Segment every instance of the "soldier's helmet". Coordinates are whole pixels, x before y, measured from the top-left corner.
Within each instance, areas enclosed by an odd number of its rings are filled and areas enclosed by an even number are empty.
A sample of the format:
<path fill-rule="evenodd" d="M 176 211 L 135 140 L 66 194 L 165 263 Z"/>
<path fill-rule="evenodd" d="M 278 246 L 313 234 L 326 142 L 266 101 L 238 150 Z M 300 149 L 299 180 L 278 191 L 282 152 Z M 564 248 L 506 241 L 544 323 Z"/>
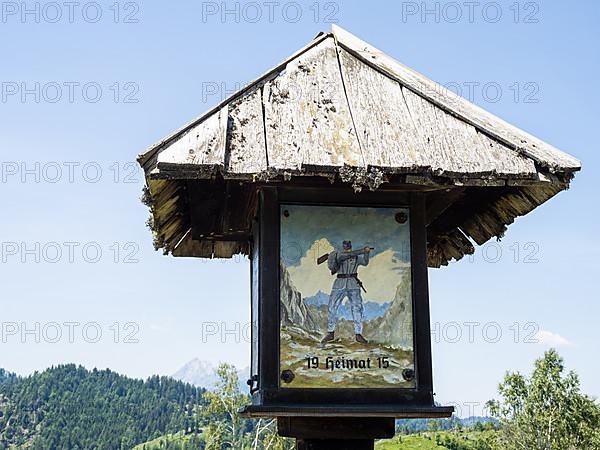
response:
<path fill-rule="evenodd" d="M 350 240 L 344 240 L 342 244 L 344 249 L 348 250 L 352 248 L 352 244 Z"/>

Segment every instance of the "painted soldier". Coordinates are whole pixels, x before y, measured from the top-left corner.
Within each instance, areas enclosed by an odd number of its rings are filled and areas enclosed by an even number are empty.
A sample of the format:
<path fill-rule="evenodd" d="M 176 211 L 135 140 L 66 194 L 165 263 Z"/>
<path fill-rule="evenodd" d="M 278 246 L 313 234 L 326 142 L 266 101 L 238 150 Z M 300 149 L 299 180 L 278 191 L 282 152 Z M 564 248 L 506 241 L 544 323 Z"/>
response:
<path fill-rule="evenodd" d="M 369 342 L 362 336 L 363 320 L 363 302 L 361 291 L 364 287 L 358 277 L 358 266 L 367 266 L 369 262 L 370 246 L 357 251 L 353 251 L 351 241 L 347 240 L 343 242 L 343 251 L 332 251 L 327 258 L 328 267 L 332 275 L 336 275 L 329 298 L 328 311 L 328 332 L 320 342 L 325 343 L 333 341 L 339 308 L 346 297 L 348 298 L 350 305 L 354 324 L 355 338 L 357 342 L 365 344 Z"/>

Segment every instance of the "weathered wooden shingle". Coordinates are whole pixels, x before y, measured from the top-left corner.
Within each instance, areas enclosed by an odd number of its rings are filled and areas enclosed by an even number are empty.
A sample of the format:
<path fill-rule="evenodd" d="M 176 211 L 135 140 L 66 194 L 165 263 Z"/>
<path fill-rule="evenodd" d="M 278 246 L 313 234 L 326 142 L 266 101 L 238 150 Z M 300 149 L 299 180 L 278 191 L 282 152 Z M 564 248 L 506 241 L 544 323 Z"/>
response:
<path fill-rule="evenodd" d="M 225 106 L 207 117 L 207 118 L 185 132 L 175 141 L 158 154 L 157 163 L 159 171 L 161 167 L 168 170 L 169 166 L 185 166 L 191 169 L 196 169 L 200 171 L 210 169 L 223 169 L 225 156 L 227 124 L 228 116 L 227 106 Z"/>
<path fill-rule="evenodd" d="M 230 108 L 228 124 L 226 157 L 224 174 L 231 177 L 244 177 L 263 172 L 267 170 L 267 154 L 265 144 L 263 108 L 261 99 L 262 95 L 261 87 L 258 87 L 233 103 Z"/>
<path fill-rule="evenodd" d="M 288 63 L 285 69 L 278 76 L 266 83 L 263 100 L 265 109 L 267 144 L 269 167 L 277 171 L 291 171 L 296 173 L 304 168 L 309 173 L 313 170 L 331 170 L 346 165 L 357 167 L 364 166 L 364 161 L 355 132 L 346 97 L 344 93 L 334 40 L 330 38 L 323 41 Z"/>
<path fill-rule="evenodd" d="M 430 167 L 424 144 L 403 98 L 401 86 L 394 80 L 373 69 L 349 54 L 346 50 L 340 49 L 339 56 L 344 86 L 366 165 L 408 172 L 412 170 L 419 171 Z"/>

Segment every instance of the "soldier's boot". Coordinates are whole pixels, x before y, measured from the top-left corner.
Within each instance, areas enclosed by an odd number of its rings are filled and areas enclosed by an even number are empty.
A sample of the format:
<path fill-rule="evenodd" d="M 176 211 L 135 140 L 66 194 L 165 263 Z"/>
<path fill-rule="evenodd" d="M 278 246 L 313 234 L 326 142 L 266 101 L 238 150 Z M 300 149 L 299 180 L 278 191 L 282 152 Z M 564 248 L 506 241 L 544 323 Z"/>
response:
<path fill-rule="evenodd" d="M 328 332 L 327 335 L 325 335 L 321 341 L 321 343 L 325 343 L 330 342 L 334 340 L 334 332 Z"/>
<path fill-rule="evenodd" d="M 368 344 L 368 341 L 361 335 L 363 334 L 356 334 L 355 336 L 356 342 L 363 344 Z"/>

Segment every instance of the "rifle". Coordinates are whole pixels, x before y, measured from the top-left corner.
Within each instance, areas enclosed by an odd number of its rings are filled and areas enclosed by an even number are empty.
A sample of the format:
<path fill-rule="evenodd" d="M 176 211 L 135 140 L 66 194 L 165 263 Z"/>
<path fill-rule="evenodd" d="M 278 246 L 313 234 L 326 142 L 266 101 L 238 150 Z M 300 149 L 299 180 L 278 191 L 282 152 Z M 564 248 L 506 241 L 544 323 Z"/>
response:
<path fill-rule="evenodd" d="M 345 256 L 357 256 L 366 253 L 366 248 L 361 248 L 363 249 L 347 252 L 343 252 L 344 257 Z M 317 259 L 317 265 L 319 265 L 325 262 L 328 258 L 330 254 L 331 253 L 328 253 L 321 256 Z M 369 250 L 374 250 L 374 248 L 369 246 Z"/>

